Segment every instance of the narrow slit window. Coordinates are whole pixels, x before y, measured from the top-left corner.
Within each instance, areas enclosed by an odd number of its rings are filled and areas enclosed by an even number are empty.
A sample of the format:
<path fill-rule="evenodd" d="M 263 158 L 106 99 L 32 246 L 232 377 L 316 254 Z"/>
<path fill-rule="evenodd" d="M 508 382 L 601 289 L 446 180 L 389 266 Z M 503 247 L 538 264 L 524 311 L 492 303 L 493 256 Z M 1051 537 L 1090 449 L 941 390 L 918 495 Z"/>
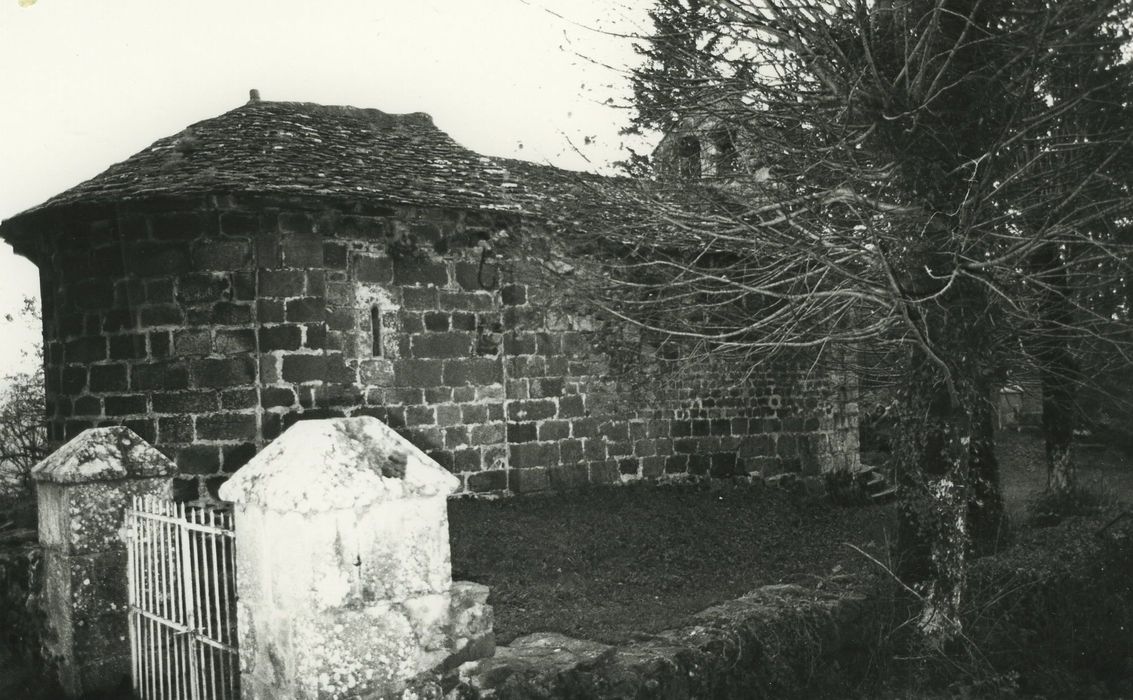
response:
<path fill-rule="evenodd" d="M 737 169 L 737 153 L 733 136 L 730 131 L 722 129 L 713 133 L 713 141 L 716 152 L 716 174 L 720 177 L 726 177 L 734 175 Z"/>
<path fill-rule="evenodd" d="M 377 304 L 373 304 L 370 309 L 371 332 L 372 346 L 372 355 L 376 357 L 380 357 L 384 356 L 383 347 L 381 312 L 380 308 Z"/>

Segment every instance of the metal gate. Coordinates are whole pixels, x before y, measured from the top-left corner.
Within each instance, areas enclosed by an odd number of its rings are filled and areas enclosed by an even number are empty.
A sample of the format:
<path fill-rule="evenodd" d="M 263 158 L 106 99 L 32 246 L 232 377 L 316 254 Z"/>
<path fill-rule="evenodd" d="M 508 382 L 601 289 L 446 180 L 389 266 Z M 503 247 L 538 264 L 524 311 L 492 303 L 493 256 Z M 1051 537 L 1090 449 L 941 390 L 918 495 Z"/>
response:
<path fill-rule="evenodd" d="M 239 696 L 238 657 L 236 643 L 234 536 L 231 513 L 201 509 L 150 496 L 134 496 L 126 515 L 126 537 L 128 544 L 129 625 L 134 690 L 142 700 L 236 700 Z"/>

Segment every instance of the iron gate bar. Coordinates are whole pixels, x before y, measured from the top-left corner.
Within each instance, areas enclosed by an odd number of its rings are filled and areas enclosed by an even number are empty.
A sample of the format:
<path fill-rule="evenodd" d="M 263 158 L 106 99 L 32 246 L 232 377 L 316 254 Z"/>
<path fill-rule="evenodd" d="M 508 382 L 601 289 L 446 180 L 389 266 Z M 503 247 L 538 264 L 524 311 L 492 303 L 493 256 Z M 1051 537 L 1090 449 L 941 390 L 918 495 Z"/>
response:
<path fill-rule="evenodd" d="M 199 509 L 150 496 L 134 497 L 126 515 L 127 575 L 129 594 L 129 630 L 135 692 L 144 700 L 233 700 L 239 696 L 238 656 L 235 634 L 234 534 L 231 513 Z"/>

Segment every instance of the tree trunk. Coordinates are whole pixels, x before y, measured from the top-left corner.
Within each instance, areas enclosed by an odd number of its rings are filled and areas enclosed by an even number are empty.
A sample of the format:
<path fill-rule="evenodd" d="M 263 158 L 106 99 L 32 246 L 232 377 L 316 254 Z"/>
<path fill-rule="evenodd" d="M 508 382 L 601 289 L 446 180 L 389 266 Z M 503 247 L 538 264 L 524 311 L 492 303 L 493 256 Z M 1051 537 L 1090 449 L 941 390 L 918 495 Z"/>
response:
<path fill-rule="evenodd" d="M 990 382 L 981 382 L 974 399 L 973 418 L 973 434 L 969 470 L 969 512 L 971 540 L 976 554 L 986 554 L 994 552 L 1002 538 L 1006 525 L 1004 504 L 1001 489 L 998 460 L 995 451 L 994 405 L 992 399 L 992 387 Z"/>
<path fill-rule="evenodd" d="M 1042 397 L 1042 424 L 1047 464 L 1047 490 L 1057 492 L 1066 492 L 1074 488 L 1075 472 L 1072 456 L 1076 390 L 1079 379 L 1076 363 L 1064 339 L 1064 328 L 1073 321 L 1073 307 L 1069 299 L 1069 282 L 1061 251 L 1054 244 L 1048 244 L 1035 254 L 1033 261 L 1036 274 L 1046 283 L 1037 344 Z"/>
<path fill-rule="evenodd" d="M 898 573 L 904 580 L 918 582 L 925 595 L 918 626 L 929 646 L 944 647 L 961 634 L 961 607 L 965 599 L 967 566 L 974 537 L 985 543 L 998 537 L 1003 512 L 995 454 L 990 385 L 988 374 L 991 324 L 986 296 L 978 285 L 961 282 L 944 291 L 937 307 L 926 307 L 916 319 L 928 333 L 929 346 L 915 345 L 903 397 L 903 426 L 898 437 L 895 455 L 899 466 L 898 547 Z"/>
<path fill-rule="evenodd" d="M 918 627 L 930 645 L 940 647 L 955 639 L 961 631 L 960 608 L 965 594 L 967 559 L 970 543 L 969 520 L 969 485 L 973 423 L 971 417 L 935 366 L 922 357 L 918 361 L 905 396 L 905 418 L 896 446 L 900 496 L 898 507 L 897 573 L 904 581 L 916 583 L 925 595 Z"/>
<path fill-rule="evenodd" d="M 1072 374 L 1075 368 L 1068 352 L 1060 349 L 1046 354 L 1041 374 L 1042 396 L 1042 422 L 1047 464 L 1047 490 L 1066 493 L 1074 488 L 1075 472 L 1072 456 L 1074 413 L 1075 383 Z"/>

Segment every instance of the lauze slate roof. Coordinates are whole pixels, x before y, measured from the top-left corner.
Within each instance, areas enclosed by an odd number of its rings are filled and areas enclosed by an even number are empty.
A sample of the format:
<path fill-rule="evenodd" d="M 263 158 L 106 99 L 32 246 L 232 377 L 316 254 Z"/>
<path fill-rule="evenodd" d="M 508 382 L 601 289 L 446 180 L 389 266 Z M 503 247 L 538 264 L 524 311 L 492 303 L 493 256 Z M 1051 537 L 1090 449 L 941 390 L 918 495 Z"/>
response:
<path fill-rule="evenodd" d="M 372 109 L 306 103 L 253 101 L 216 117 L 193 124 L 180 133 L 162 139 L 128 159 L 4 223 L 70 205 L 108 204 L 167 196 L 238 193 L 326 196 L 376 202 L 538 214 L 544 201 L 572 197 L 573 187 L 596 177 L 531 163 L 486 157 L 461 146 L 434 125 L 427 113 L 395 115 Z"/>

